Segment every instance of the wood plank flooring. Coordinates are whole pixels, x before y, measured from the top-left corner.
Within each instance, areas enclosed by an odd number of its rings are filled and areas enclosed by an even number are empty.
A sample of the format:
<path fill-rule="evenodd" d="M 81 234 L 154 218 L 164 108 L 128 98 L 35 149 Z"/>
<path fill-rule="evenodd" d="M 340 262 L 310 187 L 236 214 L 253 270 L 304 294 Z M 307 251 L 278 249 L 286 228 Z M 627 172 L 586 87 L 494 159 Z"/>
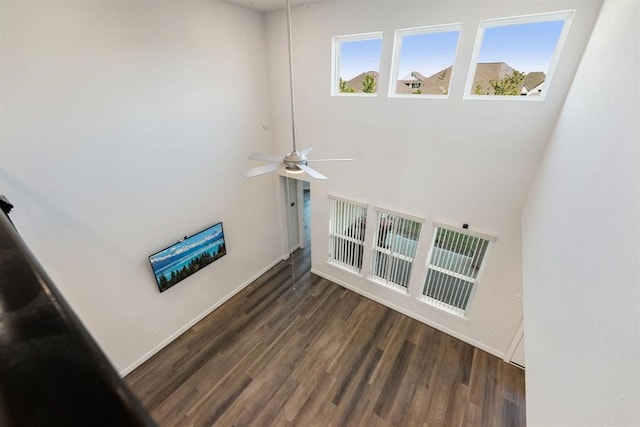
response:
<path fill-rule="evenodd" d="M 280 263 L 125 378 L 160 426 L 525 426 L 524 372 L 499 359 L 421 323 L 310 273 L 310 250 L 299 250 L 295 253 L 296 289 L 291 286 L 291 266 L 288 261 Z"/>

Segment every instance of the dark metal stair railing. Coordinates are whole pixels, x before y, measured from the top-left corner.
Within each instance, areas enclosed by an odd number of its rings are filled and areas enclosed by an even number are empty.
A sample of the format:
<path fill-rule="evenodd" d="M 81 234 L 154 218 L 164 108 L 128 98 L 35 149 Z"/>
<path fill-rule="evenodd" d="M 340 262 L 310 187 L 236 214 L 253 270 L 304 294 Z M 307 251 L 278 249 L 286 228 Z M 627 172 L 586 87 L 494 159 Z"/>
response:
<path fill-rule="evenodd" d="M 118 374 L 27 247 L 7 215 L 13 206 L 1 195 L 0 206 L 3 212 L 0 216 L 0 427 L 21 426 L 38 427 L 55 426 L 156 426 L 156 424 Z"/>

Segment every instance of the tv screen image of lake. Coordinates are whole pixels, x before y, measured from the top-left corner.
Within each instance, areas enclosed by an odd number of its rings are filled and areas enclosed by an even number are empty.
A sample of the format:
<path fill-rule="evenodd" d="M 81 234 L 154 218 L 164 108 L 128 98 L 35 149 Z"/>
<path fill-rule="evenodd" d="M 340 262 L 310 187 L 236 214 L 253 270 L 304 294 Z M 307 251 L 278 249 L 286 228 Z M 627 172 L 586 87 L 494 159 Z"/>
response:
<path fill-rule="evenodd" d="M 177 274 L 190 264 L 193 260 L 201 256 L 206 253 L 210 256 L 205 264 L 209 264 L 226 253 L 225 243 L 222 228 L 222 224 L 220 223 L 182 241 L 150 257 L 150 260 L 158 282 L 160 283 L 163 276 L 166 280 L 171 280 L 172 272 Z"/>

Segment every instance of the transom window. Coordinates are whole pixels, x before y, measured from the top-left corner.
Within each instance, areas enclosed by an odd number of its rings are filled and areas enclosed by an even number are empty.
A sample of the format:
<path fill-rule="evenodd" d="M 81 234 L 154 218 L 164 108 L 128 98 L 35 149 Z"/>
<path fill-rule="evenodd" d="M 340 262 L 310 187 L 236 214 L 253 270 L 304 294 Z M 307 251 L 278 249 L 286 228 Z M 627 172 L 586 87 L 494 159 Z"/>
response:
<path fill-rule="evenodd" d="M 480 23 L 472 62 L 473 66 L 469 72 L 464 98 L 475 99 L 490 97 L 496 99 L 518 99 L 543 100 L 550 85 L 552 75 L 570 26 L 574 11 L 566 11 L 526 16 L 485 20 Z"/>
<path fill-rule="evenodd" d="M 447 97 L 461 28 L 461 24 L 447 25 L 396 30 L 394 44 L 394 52 L 390 86 L 389 87 L 389 96 L 404 97 L 420 96 L 427 97 Z"/>
<path fill-rule="evenodd" d="M 491 241 L 495 241 L 495 237 L 475 233 L 465 229 L 460 229 L 436 223 L 427 269 L 424 287 L 422 293 L 422 300 L 432 305 L 461 317 L 465 317 L 467 312 Z"/>
<path fill-rule="evenodd" d="M 367 207 L 366 205 L 330 196 L 329 246 L 329 258 L 328 262 L 339 267 L 352 272 L 357 273 L 361 273 L 367 214 Z"/>
<path fill-rule="evenodd" d="M 402 292 L 407 293 L 410 277 L 422 224 L 422 220 L 404 215 L 378 210 L 377 217 L 376 235 L 374 241 L 374 245 L 370 279 L 374 282 Z"/>
<path fill-rule="evenodd" d="M 382 32 L 370 33 L 333 37 L 332 70 L 332 95 L 347 95 L 376 96 L 378 89 L 378 81 L 380 69 L 382 42 Z"/>

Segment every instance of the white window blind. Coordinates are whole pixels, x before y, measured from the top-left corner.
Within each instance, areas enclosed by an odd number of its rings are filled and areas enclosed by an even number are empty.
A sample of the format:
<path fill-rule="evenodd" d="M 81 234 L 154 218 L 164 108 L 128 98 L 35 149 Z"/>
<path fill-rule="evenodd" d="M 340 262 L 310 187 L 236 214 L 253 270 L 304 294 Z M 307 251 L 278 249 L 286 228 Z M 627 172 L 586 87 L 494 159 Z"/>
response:
<path fill-rule="evenodd" d="M 482 236 L 462 231 L 457 231 L 436 225 L 423 292 L 423 300 L 430 304 L 462 317 L 465 316 L 472 298 L 478 278 L 490 241 L 496 239 L 489 236 Z"/>
<path fill-rule="evenodd" d="M 407 292 L 411 272 L 421 228 L 421 222 L 387 212 L 379 211 L 374 246 L 370 280 L 402 292 Z"/>
<path fill-rule="evenodd" d="M 356 273 L 360 273 L 362 266 L 363 249 L 365 234 L 367 211 L 367 206 L 344 200 L 331 198 L 330 203 L 329 244 L 329 263 L 333 264 L 339 267 Z"/>

